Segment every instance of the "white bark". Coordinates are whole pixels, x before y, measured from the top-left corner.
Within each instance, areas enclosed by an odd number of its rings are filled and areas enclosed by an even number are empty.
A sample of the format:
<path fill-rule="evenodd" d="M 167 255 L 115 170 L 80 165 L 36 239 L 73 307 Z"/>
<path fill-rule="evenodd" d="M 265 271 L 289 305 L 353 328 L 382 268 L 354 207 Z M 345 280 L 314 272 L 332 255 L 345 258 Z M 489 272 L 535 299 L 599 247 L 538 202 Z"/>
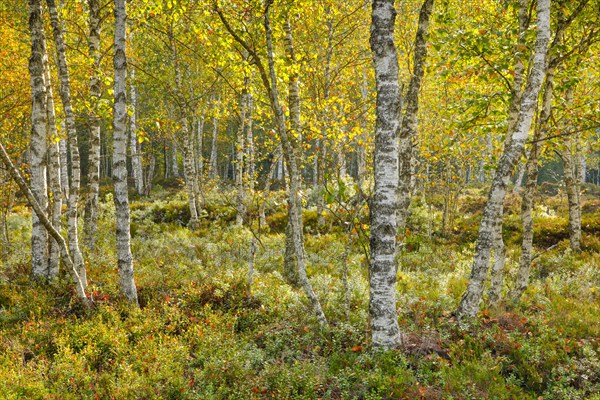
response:
<path fill-rule="evenodd" d="M 525 175 L 526 171 L 526 162 L 519 164 L 519 166 L 517 176 L 515 181 L 515 185 L 513 189 L 513 193 L 519 193 L 521 189 Z"/>
<path fill-rule="evenodd" d="M 60 180 L 62 195 L 63 200 L 68 200 L 69 196 L 69 188 L 68 169 L 67 140 L 61 135 L 59 143 L 60 170 Z M 65 125 L 61 124 L 61 132 L 64 131 L 64 126 Z"/>
<path fill-rule="evenodd" d="M 218 172 L 217 168 L 218 166 L 217 159 L 217 138 L 219 119 L 215 114 L 212 119 L 213 130 L 212 133 L 211 151 L 209 161 L 209 165 L 208 178 L 212 180 L 216 180 L 218 176 Z M 217 100 L 214 106 L 214 112 L 217 112 L 219 105 L 219 100 Z"/>
<path fill-rule="evenodd" d="M 88 118 L 89 130 L 88 186 L 89 186 L 86 202 L 84 216 L 84 223 L 85 243 L 88 248 L 92 249 L 95 245 L 97 226 L 97 216 L 99 196 L 100 163 L 101 147 L 101 119 L 98 113 L 98 108 L 101 95 L 101 83 L 99 74 L 100 62 L 100 34 L 101 30 L 100 17 L 100 7 L 99 0 L 88 0 L 89 12 L 89 36 L 88 40 L 89 56 L 93 60 L 92 69 L 89 81 L 90 99 L 90 114 Z"/>
<path fill-rule="evenodd" d="M 374 191 L 370 206 L 371 218 L 370 261 L 369 272 L 370 294 L 369 311 L 373 346 L 388 349 L 401 345 L 401 335 L 398 323 L 396 308 L 396 277 L 398 264 L 396 257 L 397 210 L 398 202 L 397 194 L 399 181 L 398 170 L 398 141 L 400 94 L 398 82 L 398 61 L 394 38 L 394 26 L 396 15 L 393 0 L 374 0 L 372 4 L 372 17 L 370 42 L 375 70 L 377 96 L 374 159 Z"/>
<path fill-rule="evenodd" d="M 172 143 L 171 160 L 171 165 L 172 177 L 180 177 L 179 167 L 178 160 L 178 148 L 177 141 L 173 139 Z"/>
<path fill-rule="evenodd" d="M 521 103 L 519 113 L 511 139 L 506 142 L 504 152 L 497 167 L 483 215 L 476 245 L 475 256 L 468 286 L 461 300 L 457 313 L 458 318 L 474 317 L 478 311 L 482 296 L 488 268 L 496 221 L 501 213 L 508 185 L 516 163 L 522 152 L 530 130 L 532 119 L 538 96 L 545 75 L 546 57 L 550 33 L 550 0 L 538 0 L 536 47 L 531 70 L 526 87 L 521 98 Z"/>
<path fill-rule="evenodd" d="M 516 281 L 510 296 L 513 300 L 518 300 L 528 286 L 532 260 L 533 260 L 533 222 L 532 213 L 534 205 L 534 198 L 537 186 L 538 174 L 538 162 L 542 144 L 548 132 L 548 127 L 552 112 L 553 87 L 556 70 L 562 59 L 555 52 L 549 59 L 546 69 L 546 75 L 542 103 L 542 107 L 526 166 L 527 182 L 522 195 L 521 211 L 522 227 L 522 249 Z M 555 36 L 549 51 L 553 51 L 561 45 L 568 22 L 561 7 L 559 7 L 557 28 Z"/>
<path fill-rule="evenodd" d="M 55 105 L 53 95 L 49 65 L 45 62 L 44 69 L 45 79 L 47 87 L 47 106 L 48 136 L 50 140 L 48 144 L 48 165 L 49 199 L 50 203 L 49 214 L 53 226 L 60 232 L 61 227 L 62 207 L 61 172 L 60 154 L 58 142 L 59 138 L 56 123 Z M 49 243 L 49 251 L 48 270 L 46 276 L 47 279 L 52 280 L 58 278 L 60 262 L 60 248 L 58 243 L 52 238 Z"/>
<path fill-rule="evenodd" d="M 115 0 L 114 73 L 114 84 L 113 129 L 114 133 L 113 162 L 113 175 L 115 190 L 114 201 L 116 209 L 116 243 L 121 292 L 131 303 L 138 305 L 137 291 L 134 280 L 133 258 L 130 246 L 130 215 L 128 194 L 126 160 L 127 150 L 127 134 L 126 129 L 127 115 L 126 92 L 127 67 L 126 50 L 126 7 L 125 0 Z"/>
<path fill-rule="evenodd" d="M 80 159 L 77 133 L 75 123 L 75 116 L 71 102 L 70 85 L 70 79 L 66 54 L 66 46 L 64 40 L 63 27 L 58 17 L 55 0 L 47 0 L 57 55 L 60 84 L 60 95 L 65 115 L 67 135 L 69 142 L 71 161 L 71 184 L 68 202 L 68 234 L 69 248 L 73 262 L 84 288 L 87 289 L 87 284 L 86 271 L 82 254 L 79 247 L 78 228 L 78 209 L 80 185 Z"/>
<path fill-rule="evenodd" d="M 31 190 L 35 199 L 42 209 L 46 209 L 48 205 L 46 172 L 47 168 L 46 160 L 47 154 L 47 116 L 46 112 L 47 102 L 47 86 L 44 74 L 44 66 L 46 55 L 46 47 L 42 15 L 42 9 L 40 0 L 29 0 L 29 8 L 30 16 L 29 23 L 31 35 L 31 48 L 32 52 L 29 62 L 29 69 L 32 94 L 32 127 L 30 149 L 30 176 Z M 48 235 L 36 213 L 32 213 L 32 236 L 31 240 L 32 254 L 32 277 L 45 279 L 48 271 Z"/>
<path fill-rule="evenodd" d="M 491 273 L 490 286 L 488 293 L 488 303 L 489 307 L 496 307 L 499 303 L 501 299 L 501 294 L 504 277 L 504 271 L 506 256 L 506 248 L 502 236 L 502 220 L 500 217 L 495 233 L 496 237 L 494 240 L 493 248 L 494 256 L 494 262 Z"/>
<path fill-rule="evenodd" d="M 253 95 L 249 92 L 247 96 L 247 116 L 246 129 L 245 164 L 245 177 L 248 189 L 251 194 L 254 190 L 256 176 L 255 175 L 255 156 L 253 132 L 253 116 L 254 102 Z"/>
<path fill-rule="evenodd" d="M 570 246 L 573 251 L 581 251 L 581 226 L 580 189 L 580 184 L 578 171 L 574 159 L 577 155 L 575 151 L 575 146 L 570 136 L 566 136 L 565 143 L 566 147 L 562 154 L 564 165 L 564 179 L 568 201 L 569 215 L 569 232 Z"/>
<path fill-rule="evenodd" d="M 198 179 L 198 187 L 200 188 L 202 184 L 204 171 L 203 145 L 204 124 L 205 118 L 203 113 L 198 119 L 197 123 L 197 127 L 195 147 L 196 172 Z"/>

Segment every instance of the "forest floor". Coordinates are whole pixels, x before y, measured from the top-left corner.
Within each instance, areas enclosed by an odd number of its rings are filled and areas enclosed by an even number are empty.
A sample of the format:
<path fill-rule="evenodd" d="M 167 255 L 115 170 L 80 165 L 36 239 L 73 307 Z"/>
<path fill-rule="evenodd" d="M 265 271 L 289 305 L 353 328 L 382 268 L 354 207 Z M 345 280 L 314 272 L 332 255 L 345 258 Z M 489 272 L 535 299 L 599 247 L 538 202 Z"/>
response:
<path fill-rule="evenodd" d="M 187 206 L 183 194 L 173 190 L 157 190 L 151 198 L 132 201 L 132 245 L 141 309 L 132 309 L 119 295 L 114 238 L 114 207 L 109 193 L 101 205 L 98 248 L 86 255 L 91 294 L 95 302 L 90 312 L 80 308 L 68 277 L 51 286 L 30 284 L 30 217 L 25 207 L 16 207 L 9 219 L 11 246 L 2 250 L 0 277 L 0 398 L 13 399 L 212 399 L 288 398 L 309 399 L 600 399 L 600 199 L 588 194 L 583 203 L 583 252 L 569 251 L 566 196 L 542 196 L 535 211 L 536 256 L 531 284 L 518 305 L 506 302 L 496 309 L 483 308 L 477 319 L 461 325 L 452 317 L 467 283 L 484 196 L 482 189 L 464 190 L 446 236 L 440 234 L 443 204 L 441 196 L 415 202 L 400 260 L 397 289 L 399 321 L 405 335 L 405 348 L 386 352 L 371 352 L 368 341 L 368 280 L 364 249 L 359 236 L 328 215 L 323 228 L 318 226 L 316 209 L 309 206 L 304 215 L 309 276 L 330 324 L 320 328 L 311 314 L 303 292 L 286 284 L 281 274 L 283 260 L 285 209 L 282 192 L 271 195 L 267 216 L 268 228 L 256 233 L 259 237 L 251 296 L 246 283 L 250 244 L 253 234 L 246 228 L 236 227 L 232 196 L 209 192 L 202 227 L 194 232 L 185 227 Z M 508 248 L 504 295 L 514 282 L 520 251 L 519 201 L 515 195 L 507 200 L 504 235 Z M 350 301 L 348 305 L 344 287 L 345 265 Z M 343 257 L 351 237 L 349 257 Z"/>

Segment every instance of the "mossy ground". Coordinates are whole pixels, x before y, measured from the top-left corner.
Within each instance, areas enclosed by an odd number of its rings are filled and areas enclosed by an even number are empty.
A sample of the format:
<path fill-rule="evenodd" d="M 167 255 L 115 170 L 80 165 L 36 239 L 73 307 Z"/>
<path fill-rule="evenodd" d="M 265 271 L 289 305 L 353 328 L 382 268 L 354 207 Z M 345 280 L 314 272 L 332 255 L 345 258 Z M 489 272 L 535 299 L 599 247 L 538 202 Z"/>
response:
<path fill-rule="evenodd" d="M 483 309 L 476 321 L 461 326 L 451 316 L 467 283 L 483 196 L 480 191 L 470 191 L 462 198 L 454 232 L 447 237 L 437 235 L 441 217 L 438 207 L 415 203 L 398 276 L 398 313 L 407 344 L 402 351 L 374 352 L 369 349 L 367 328 L 368 284 L 364 250 L 357 242 L 348 256 L 350 303 L 346 310 L 342 258 L 349 237 L 334 220 L 319 229 L 315 210 L 307 211 L 306 247 L 311 280 L 331 325 L 320 328 L 309 312 L 304 293 L 287 285 L 282 278 L 284 206 L 282 193 L 275 193 L 268 212 L 269 233 L 261 233 L 251 296 L 245 283 L 252 232 L 233 226 L 234 212 L 225 195 L 208 197 L 202 228 L 193 232 L 184 227 L 187 207 L 180 193 L 132 203 L 133 249 L 141 309 L 131 309 L 119 295 L 114 246 L 114 211 L 110 201 L 102 203 L 98 248 L 86 254 L 91 294 L 95 301 L 92 311 L 84 311 L 77 303 L 67 276 L 51 286 L 31 284 L 29 280 L 29 220 L 24 208 L 10 217 L 11 248 L 5 251 L 0 278 L 0 397 L 31 399 L 133 399 L 361 398 L 366 399 L 600 399 L 600 273 L 598 200 L 588 199 L 584 205 L 584 251 L 577 254 L 569 251 L 563 199 L 545 197 L 535 216 L 538 253 L 555 243 L 559 245 L 537 257 L 531 284 L 520 304 L 505 303 L 496 310 Z M 509 245 L 505 294 L 513 283 L 519 252 L 518 202 L 508 202 L 505 238 Z"/>

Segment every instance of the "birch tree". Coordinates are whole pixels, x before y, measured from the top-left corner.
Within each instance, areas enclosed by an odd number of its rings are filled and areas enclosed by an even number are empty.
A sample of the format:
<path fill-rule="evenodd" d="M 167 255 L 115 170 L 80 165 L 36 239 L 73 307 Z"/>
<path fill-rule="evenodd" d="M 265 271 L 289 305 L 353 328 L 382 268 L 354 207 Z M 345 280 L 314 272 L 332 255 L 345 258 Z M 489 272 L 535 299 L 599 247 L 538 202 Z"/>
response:
<path fill-rule="evenodd" d="M 248 117 L 247 117 L 249 102 L 249 94 L 248 87 L 249 81 L 248 77 L 245 77 L 241 95 L 239 101 L 239 125 L 236 134 L 236 145 L 235 172 L 235 183 L 237 191 L 236 198 L 236 225 L 241 226 L 244 221 L 246 213 L 246 207 L 245 203 L 246 199 L 246 189 L 244 173 L 245 137 L 247 121 Z"/>
<path fill-rule="evenodd" d="M 188 204 L 190 212 L 190 228 L 196 229 L 199 223 L 197 199 L 199 191 L 197 186 L 198 182 L 195 165 L 193 142 L 189 126 L 188 117 L 188 106 L 183 91 L 182 74 L 181 67 L 174 36 L 172 22 L 169 31 L 169 38 L 174 69 L 175 77 L 175 87 L 177 100 L 179 104 L 179 123 L 181 136 L 183 137 L 184 155 L 184 164 L 185 182 L 188 198 Z"/>
<path fill-rule="evenodd" d="M 114 199 L 116 211 L 116 245 L 121 293 L 132 303 L 137 305 L 138 299 L 134 279 L 133 258 L 130 245 L 130 216 L 128 192 L 126 160 L 127 150 L 127 134 L 126 130 L 127 114 L 127 99 L 126 95 L 127 81 L 126 34 L 126 7 L 125 0 L 115 0 L 115 4 L 114 63 L 114 92 L 113 121 L 113 161 Z"/>
<path fill-rule="evenodd" d="M 552 103 L 554 95 L 554 82 L 557 69 L 565 60 L 565 54 L 563 41 L 567 28 L 581 12 L 585 6 L 588 0 L 582 0 L 569 17 L 565 13 L 565 1 L 558 1 L 556 32 L 549 48 L 549 59 L 547 64 L 541 110 L 526 164 L 526 171 L 527 181 L 522 194 L 521 210 L 522 232 L 521 256 L 519 262 L 519 267 L 515 284 L 510 294 L 512 300 L 518 300 L 527 287 L 533 258 L 533 219 L 532 214 L 534 206 L 534 198 L 537 185 L 539 168 L 538 166 L 541 149 L 550 129 L 550 122 L 552 115 Z"/>
<path fill-rule="evenodd" d="M 510 139 L 506 141 L 504 152 L 498 164 L 483 215 L 476 244 L 475 256 L 467 289 L 462 298 L 456 314 L 459 318 L 474 317 L 478 310 L 481 301 L 487 274 L 491 251 L 498 219 L 501 214 L 508 185 L 515 166 L 522 152 L 529 133 L 538 96 L 545 75 L 546 57 L 550 35 L 550 0 L 539 0 L 537 6 L 537 35 L 534 56 L 526 87 L 520 100 L 520 108 L 514 131 Z"/>
<path fill-rule="evenodd" d="M 90 106 L 90 114 L 88 118 L 89 131 L 88 190 L 85 208 L 84 219 L 84 229 L 86 246 L 91 249 L 95 246 L 95 241 L 97 226 L 97 216 L 99 193 L 100 165 L 101 143 L 101 119 L 99 115 L 99 102 L 101 98 L 100 61 L 100 39 L 101 29 L 99 0 L 88 0 L 89 16 L 89 22 L 88 53 L 92 63 L 91 72 L 89 80 Z"/>
<path fill-rule="evenodd" d="M 263 16 L 263 22 L 267 51 L 267 67 L 263 62 L 256 50 L 251 44 L 243 39 L 232 27 L 219 6 L 215 3 L 215 10 L 226 29 L 236 42 L 246 50 L 250 56 L 251 61 L 257 68 L 264 87 L 268 95 L 270 105 L 274 115 L 274 122 L 281 141 L 283 155 L 288 171 L 288 223 L 291 224 L 290 235 L 294 238 L 290 242 L 294 248 L 294 255 L 297 265 L 298 282 L 306 294 L 311 304 L 312 309 L 320 324 L 326 324 L 327 320 L 324 314 L 319 300 L 307 276 L 303 236 L 301 189 L 301 181 L 299 149 L 295 139 L 288 129 L 285 114 L 280 102 L 280 96 L 278 88 L 278 78 L 275 67 L 273 36 L 270 15 L 270 9 L 272 5 L 272 0 L 266 0 Z"/>
<path fill-rule="evenodd" d="M 374 62 L 377 97 L 376 106 L 375 146 L 373 155 L 374 177 L 374 191 L 370 206 L 371 225 L 369 279 L 370 297 L 369 310 L 372 346 L 387 349 L 400 345 L 401 338 L 396 309 L 396 276 L 397 272 L 396 245 L 397 220 L 396 211 L 398 207 L 397 195 L 399 179 L 398 172 L 398 141 L 400 94 L 398 79 L 398 58 L 394 38 L 394 28 L 396 13 L 393 0 L 374 0 L 372 4 L 372 18 L 370 44 Z"/>
<path fill-rule="evenodd" d="M 46 209 L 48 205 L 47 186 L 46 174 L 47 170 L 46 158 L 47 154 L 47 85 L 44 74 L 44 66 L 46 54 L 46 47 L 43 23 L 41 0 L 29 0 L 29 25 L 31 36 L 31 56 L 29 60 L 29 69 L 32 94 L 32 107 L 31 111 L 32 125 L 30 149 L 30 176 L 31 190 L 36 201 L 42 209 Z M 37 214 L 32 212 L 32 235 L 31 239 L 32 255 L 32 276 L 37 279 L 46 278 L 48 267 L 48 235 Z"/>
<path fill-rule="evenodd" d="M 78 296 L 84 305 L 88 306 L 89 302 L 85 292 L 84 284 L 78 274 L 78 272 L 70 256 L 68 247 L 66 242 L 58 230 L 54 228 L 44 209 L 39 203 L 21 175 L 10 159 L 3 144 L 0 142 L 0 158 L 13 179 L 18 185 L 22 193 L 24 193 L 28 202 L 41 225 L 49 233 L 59 246 L 62 258 L 71 274 L 73 278 Z M 30 8 L 35 11 L 35 5 L 36 4 L 32 4 L 34 7 Z"/>
<path fill-rule="evenodd" d="M 59 20 L 55 0 L 47 0 L 50 16 L 57 56 L 60 84 L 60 95 L 65 115 L 65 123 L 69 145 L 71 162 L 70 167 L 71 183 L 69 192 L 68 207 L 68 236 L 69 248 L 73 262 L 84 288 L 87 288 L 87 283 L 86 272 L 83 257 L 81 253 L 79 245 L 78 220 L 78 210 L 80 186 L 80 159 L 77 133 L 75 123 L 75 116 L 71 101 L 71 86 L 62 24 Z"/>
<path fill-rule="evenodd" d="M 51 221 L 54 228 L 60 231 L 62 219 L 62 200 L 60 152 L 58 141 L 60 140 L 57 129 L 56 115 L 50 71 L 47 58 L 45 56 L 44 71 L 47 88 L 47 106 L 48 136 L 49 140 L 48 147 L 48 169 L 49 197 L 50 202 L 49 215 Z M 60 259 L 60 251 L 59 244 L 52 238 L 49 244 L 49 251 L 48 270 L 46 276 L 47 279 L 52 280 L 58 278 Z"/>
<path fill-rule="evenodd" d="M 129 75 L 130 101 L 131 111 L 130 109 L 129 130 L 130 135 L 129 139 L 131 159 L 132 171 L 136 193 L 140 195 L 144 194 L 144 187 L 142 163 L 142 157 L 141 146 L 138 140 L 137 133 L 137 92 L 135 82 L 135 69 L 131 68 Z M 133 40 L 133 35 L 130 35 L 131 40 Z"/>
<path fill-rule="evenodd" d="M 429 21 L 433 8 L 433 0 L 425 0 L 422 5 L 420 11 L 417 31 L 414 43 L 414 47 L 413 70 L 405 100 L 406 106 L 402 120 L 400 130 L 399 155 L 399 191 L 398 218 L 397 227 L 401 235 L 404 230 L 411 200 L 412 189 L 411 184 L 411 180 L 414 175 L 414 161 L 413 150 L 415 137 L 417 132 L 418 124 L 419 91 L 424 74 L 424 70 L 427 53 L 427 46 L 426 37 L 429 25 Z"/>

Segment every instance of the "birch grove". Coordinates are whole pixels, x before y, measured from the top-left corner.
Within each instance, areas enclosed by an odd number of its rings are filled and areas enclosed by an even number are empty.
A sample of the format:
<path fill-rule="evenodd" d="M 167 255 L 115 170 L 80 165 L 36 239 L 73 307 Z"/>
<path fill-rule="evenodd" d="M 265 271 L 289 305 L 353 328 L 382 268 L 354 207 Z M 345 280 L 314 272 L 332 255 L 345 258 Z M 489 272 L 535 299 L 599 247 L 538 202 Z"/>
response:
<path fill-rule="evenodd" d="M 462 3 L 430 0 L 312 1 L 143 0 L 28 0 L 26 5 L 0 0 L 0 336 L 10 339 L 0 343 L 0 393 L 9 398 L 29 397 L 210 398 L 592 398 L 600 389 L 597 337 L 600 317 L 597 262 L 600 249 L 600 120 L 600 12 L 593 0 L 523 0 Z"/>

